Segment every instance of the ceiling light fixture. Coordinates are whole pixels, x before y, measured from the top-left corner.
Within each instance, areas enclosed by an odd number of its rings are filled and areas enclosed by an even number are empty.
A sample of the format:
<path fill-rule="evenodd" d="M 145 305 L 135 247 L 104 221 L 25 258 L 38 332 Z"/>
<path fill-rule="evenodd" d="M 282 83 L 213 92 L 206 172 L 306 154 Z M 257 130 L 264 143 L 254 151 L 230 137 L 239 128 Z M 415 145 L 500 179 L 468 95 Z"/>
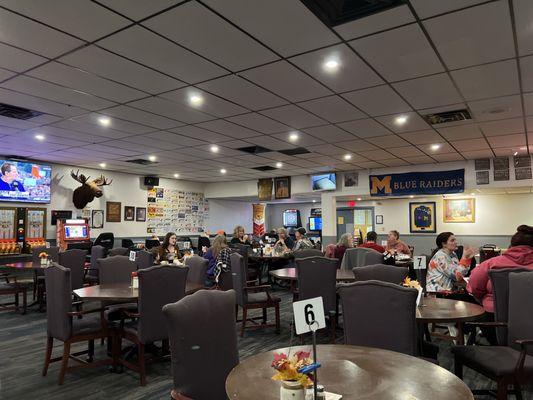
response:
<path fill-rule="evenodd" d="M 101 125 L 106 127 L 110 125 L 111 123 L 111 119 L 107 117 L 101 117 L 97 119 L 100 124 Z"/>
<path fill-rule="evenodd" d="M 414 198 L 414 195 L 410 195 L 409 198 L 412 198 L 410 199 Z"/>
<path fill-rule="evenodd" d="M 358 196 L 357 201 L 362 201 L 362 199 L 363 198 L 359 197 Z"/>
<path fill-rule="evenodd" d="M 211 152 L 216 153 L 220 152 L 219 151 L 219 147 L 216 145 L 212 145 L 210 148 Z"/>
<path fill-rule="evenodd" d="M 475 196 L 475 193 L 471 192 L 473 193 L 470 193 L 471 196 Z"/>
<path fill-rule="evenodd" d="M 276 164 L 276 168 L 282 168 L 283 167 L 283 163 L 281 162 L 277 162 Z"/>
<path fill-rule="evenodd" d="M 314 203 L 316 203 L 316 200 L 314 199 L 311 201 Z"/>
<path fill-rule="evenodd" d="M 41 141 L 45 140 L 45 136 L 41 134 L 37 134 L 33 137 L 38 140 Z"/>
<path fill-rule="evenodd" d="M 352 159 L 352 155 L 351 154 L 347 154 L 343 156 L 344 160 L 345 160 L 347 161 Z"/>
<path fill-rule="evenodd" d="M 106 163 L 101 163 L 98 165 L 102 168 L 105 168 L 106 167 Z"/>
<path fill-rule="evenodd" d="M 194 94 L 189 97 L 189 101 L 191 105 L 196 106 L 200 106 L 202 105 L 204 100 L 203 97 L 197 94 Z"/>
<path fill-rule="evenodd" d="M 340 64 L 338 60 L 334 59 L 329 59 L 324 62 L 323 67 L 327 72 L 336 72 L 339 68 Z"/>
<path fill-rule="evenodd" d="M 512 154 L 515 156 L 519 155 L 518 154 L 518 151 L 516 151 Z"/>
<path fill-rule="evenodd" d="M 289 135 L 289 141 L 293 142 L 298 140 L 299 136 L 298 133 L 294 132 Z"/>
<path fill-rule="evenodd" d="M 156 156 L 152 155 L 151 155 L 148 157 L 149 161 L 154 162 L 156 161 Z"/>
<path fill-rule="evenodd" d="M 220 170 L 221 175 L 222 174 L 226 174 L 227 172 L 227 170 L 223 168 L 221 169 Z"/>
<path fill-rule="evenodd" d="M 436 151 L 440 149 L 441 147 L 441 145 L 439 144 L 432 144 L 430 147 L 432 151 Z"/>
<path fill-rule="evenodd" d="M 405 124 L 407 122 L 408 118 L 407 116 L 403 115 L 402 115 L 395 118 L 395 123 L 400 126 Z"/>
<path fill-rule="evenodd" d="M 173 178 L 179 178 L 179 174 L 177 173 L 176 172 L 173 176 L 175 177 Z"/>

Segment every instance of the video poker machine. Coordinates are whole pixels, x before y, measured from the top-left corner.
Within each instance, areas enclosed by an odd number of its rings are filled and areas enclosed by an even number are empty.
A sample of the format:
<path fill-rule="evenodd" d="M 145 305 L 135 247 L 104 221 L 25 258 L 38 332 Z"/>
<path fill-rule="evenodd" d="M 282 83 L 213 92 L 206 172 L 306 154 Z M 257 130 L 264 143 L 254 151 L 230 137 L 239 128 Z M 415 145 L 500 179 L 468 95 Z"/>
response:
<path fill-rule="evenodd" d="M 0 255 L 15 254 L 20 254 L 22 247 L 17 240 L 17 209 L 14 207 L 2 207 L 0 210 Z"/>
<path fill-rule="evenodd" d="M 19 254 L 22 252 L 30 253 L 32 246 L 45 246 L 46 242 L 46 208 L 8 207 L 0 207 L 0 254 Z"/>
<path fill-rule="evenodd" d="M 80 249 L 85 249 L 89 250 L 91 248 L 90 233 L 89 225 L 86 219 L 65 219 L 67 220 L 58 219 L 56 227 L 56 236 L 57 244 L 62 251 L 75 248 Z"/>

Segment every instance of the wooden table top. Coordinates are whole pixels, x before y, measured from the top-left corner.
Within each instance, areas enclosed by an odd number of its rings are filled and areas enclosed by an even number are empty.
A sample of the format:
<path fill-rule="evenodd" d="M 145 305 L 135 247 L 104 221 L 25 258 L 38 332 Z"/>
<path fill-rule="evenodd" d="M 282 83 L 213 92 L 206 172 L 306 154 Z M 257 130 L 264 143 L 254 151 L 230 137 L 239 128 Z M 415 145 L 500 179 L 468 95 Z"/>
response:
<path fill-rule="evenodd" d="M 8 268 L 20 270 L 28 270 L 41 269 L 45 269 L 46 267 L 47 266 L 42 266 L 39 261 L 38 263 L 34 263 L 31 261 L 26 261 L 22 262 L 17 262 L 0 265 L 0 268 Z"/>
<path fill-rule="evenodd" d="M 108 284 L 106 285 L 100 285 L 90 286 L 74 290 L 73 293 L 82 299 L 87 300 L 117 301 L 121 300 L 130 301 L 134 301 L 138 299 L 138 288 L 133 288 L 128 284 Z M 187 282 L 185 293 L 187 294 L 191 294 L 205 287 L 203 285 L 195 283 Z"/>
<path fill-rule="evenodd" d="M 270 271 L 270 275 L 275 278 L 283 280 L 296 281 L 297 279 L 297 275 L 296 268 L 286 268 L 274 270 Z M 336 281 L 354 281 L 355 279 L 352 270 L 344 270 L 338 269 L 337 274 Z"/>
<path fill-rule="evenodd" d="M 417 308 L 416 317 L 419 322 L 458 322 L 475 320 L 485 313 L 484 309 L 479 305 L 462 301 L 442 298 L 436 298 L 426 297 L 421 299 L 421 305 Z"/>
<path fill-rule="evenodd" d="M 374 348 L 342 345 L 317 345 L 317 359 L 322 365 L 318 373 L 319 384 L 324 385 L 326 391 L 341 394 L 343 400 L 358 399 L 387 400 L 416 399 L 447 400 L 451 399 L 462 400 L 474 400 L 473 395 L 467 386 L 458 378 L 450 372 L 434 364 L 408 355 Z M 281 382 L 270 380 L 275 371 L 271 366 L 274 352 L 293 353 L 299 350 L 311 351 L 311 346 L 295 346 L 290 349 L 285 348 L 258 354 L 243 360 L 231 371 L 226 380 L 226 392 L 229 399 L 236 400 L 240 399 L 279 400 Z"/>

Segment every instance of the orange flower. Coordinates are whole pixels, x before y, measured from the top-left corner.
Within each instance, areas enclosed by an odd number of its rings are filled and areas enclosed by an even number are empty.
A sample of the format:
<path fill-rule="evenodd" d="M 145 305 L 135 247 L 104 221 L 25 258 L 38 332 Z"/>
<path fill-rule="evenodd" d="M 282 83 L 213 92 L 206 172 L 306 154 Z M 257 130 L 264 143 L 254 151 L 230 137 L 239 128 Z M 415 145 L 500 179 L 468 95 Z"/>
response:
<path fill-rule="evenodd" d="M 47 258 L 48 256 L 49 255 L 45 252 L 41 252 L 40 254 L 39 252 L 39 258 Z"/>
<path fill-rule="evenodd" d="M 281 354 L 275 353 L 273 362 L 272 363 L 272 367 L 278 372 L 271 378 L 274 380 L 293 381 L 297 381 L 304 387 L 311 385 L 312 381 L 309 375 L 298 372 L 301 367 L 308 365 L 312 363 L 308 352 L 298 351 L 289 359 L 286 354 L 282 353 Z"/>

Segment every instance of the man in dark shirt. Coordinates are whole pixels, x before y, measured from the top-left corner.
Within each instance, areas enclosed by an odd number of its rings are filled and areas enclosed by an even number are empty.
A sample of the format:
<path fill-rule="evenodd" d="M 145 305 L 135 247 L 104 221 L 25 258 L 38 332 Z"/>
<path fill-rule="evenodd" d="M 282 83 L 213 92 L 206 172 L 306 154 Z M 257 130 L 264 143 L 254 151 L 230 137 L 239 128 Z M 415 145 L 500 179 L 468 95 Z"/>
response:
<path fill-rule="evenodd" d="M 1 174 L 0 179 L 0 191 L 17 191 L 24 192 L 25 189 L 20 181 L 16 180 L 18 178 L 18 174 L 16 166 L 7 162 L 2 165 L 0 169 Z"/>
<path fill-rule="evenodd" d="M 358 246 L 358 247 L 369 248 L 370 248 L 379 252 L 380 253 L 384 253 L 386 249 L 382 246 L 381 246 L 376 243 L 377 237 L 377 233 L 373 231 L 369 231 L 367 234 L 365 243 Z"/>

